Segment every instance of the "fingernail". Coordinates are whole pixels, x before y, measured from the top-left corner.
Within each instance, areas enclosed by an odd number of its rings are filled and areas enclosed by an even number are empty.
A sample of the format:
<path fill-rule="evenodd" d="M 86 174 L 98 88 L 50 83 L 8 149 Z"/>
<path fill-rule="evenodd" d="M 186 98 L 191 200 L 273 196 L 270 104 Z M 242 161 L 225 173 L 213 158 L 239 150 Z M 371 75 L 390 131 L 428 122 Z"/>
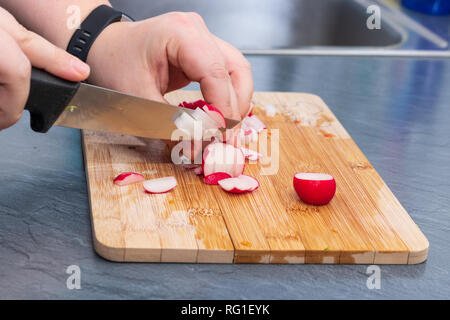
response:
<path fill-rule="evenodd" d="M 80 74 L 84 76 L 86 76 L 88 75 L 90 71 L 90 67 L 87 64 L 76 58 L 73 58 L 71 62 L 72 67 Z"/>

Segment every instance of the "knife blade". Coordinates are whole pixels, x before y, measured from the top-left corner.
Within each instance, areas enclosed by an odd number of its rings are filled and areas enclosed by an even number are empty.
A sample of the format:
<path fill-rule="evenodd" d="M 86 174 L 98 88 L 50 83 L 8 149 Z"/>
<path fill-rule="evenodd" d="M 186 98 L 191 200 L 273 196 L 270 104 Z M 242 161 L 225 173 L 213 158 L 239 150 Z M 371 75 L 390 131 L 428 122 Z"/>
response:
<path fill-rule="evenodd" d="M 157 139 L 170 139 L 173 131 L 177 129 L 173 121 L 184 112 L 191 116 L 193 110 L 146 99 L 84 83 L 70 82 L 53 76 L 42 70 L 32 68 L 30 94 L 26 106 L 31 115 L 31 126 L 34 131 L 41 132 L 46 132 L 54 125 L 82 129 L 111 132 Z M 239 121 L 232 119 L 225 119 L 227 129 L 237 125 Z"/>

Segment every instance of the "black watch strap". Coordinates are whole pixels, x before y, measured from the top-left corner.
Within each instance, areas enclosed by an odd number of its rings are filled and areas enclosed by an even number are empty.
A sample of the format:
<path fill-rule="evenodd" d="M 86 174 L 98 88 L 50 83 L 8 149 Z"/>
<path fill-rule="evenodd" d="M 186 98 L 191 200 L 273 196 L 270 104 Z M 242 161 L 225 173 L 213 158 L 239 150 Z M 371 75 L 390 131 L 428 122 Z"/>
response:
<path fill-rule="evenodd" d="M 106 5 L 101 5 L 92 11 L 86 19 L 82 23 L 79 29 L 76 30 L 69 43 L 66 51 L 82 60 L 82 61 L 86 62 L 89 51 L 95 40 L 104 29 L 112 23 L 120 21 L 123 15 L 122 13 Z"/>

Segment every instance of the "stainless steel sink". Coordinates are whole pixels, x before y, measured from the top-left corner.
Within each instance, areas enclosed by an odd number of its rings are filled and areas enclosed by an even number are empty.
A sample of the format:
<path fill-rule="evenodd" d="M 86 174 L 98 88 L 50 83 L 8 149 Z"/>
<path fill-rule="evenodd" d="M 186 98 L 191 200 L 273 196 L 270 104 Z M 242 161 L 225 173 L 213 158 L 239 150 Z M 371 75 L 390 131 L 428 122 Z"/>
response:
<path fill-rule="evenodd" d="M 194 11 L 200 14 L 204 19 L 212 33 L 229 42 L 247 54 L 300 54 L 323 55 L 337 54 L 354 55 L 383 55 L 388 52 L 394 55 L 399 52 L 406 54 L 409 48 L 405 47 L 410 34 L 402 23 L 393 18 L 393 14 L 386 11 L 381 12 L 381 29 L 370 30 L 366 25 L 368 17 L 367 8 L 374 1 L 366 0 L 190 0 L 110 0 L 114 6 L 125 11 L 138 20 L 172 11 Z"/>
<path fill-rule="evenodd" d="M 126 6 L 131 15 L 139 19 L 171 11 L 194 11 L 199 13 L 203 18 L 212 32 L 242 50 L 273 49 L 325 46 L 363 46 L 382 47 L 398 45 L 405 39 L 405 34 L 393 23 L 389 21 L 382 21 L 384 27 L 380 30 L 369 30 L 366 26 L 367 17 L 366 8 L 356 2 L 347 0 L 228 0 L 221 1 L 207 0 L 171 0 L 149 1 L 131 1 L 127 4 L 123 1 L 112 1 L 117 7 Z"/>

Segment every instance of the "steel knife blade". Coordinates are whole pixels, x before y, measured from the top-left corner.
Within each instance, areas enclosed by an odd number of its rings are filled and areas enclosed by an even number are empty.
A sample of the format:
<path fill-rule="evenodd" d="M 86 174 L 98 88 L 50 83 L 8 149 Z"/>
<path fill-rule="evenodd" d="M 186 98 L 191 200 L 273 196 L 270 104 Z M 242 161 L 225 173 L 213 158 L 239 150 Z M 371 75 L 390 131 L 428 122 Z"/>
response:
<path fill-rule="evenodd" d="M 142 98 L 112 90 L 84 83 L 73 83 L 55 77 L 41 70 L 33 69 L 30 93 L 26 108 L 30 110 L 33 131 L 46 132 L 52 125 L 83 129 L 118 133 L 156 139 L 170 139 L 176 127 L 173 121 L 184 112 L 192 117 L 193 110 Z M 240 121 L 232 119 L 225 119 L 227 129 L 237 125 Z"/>

